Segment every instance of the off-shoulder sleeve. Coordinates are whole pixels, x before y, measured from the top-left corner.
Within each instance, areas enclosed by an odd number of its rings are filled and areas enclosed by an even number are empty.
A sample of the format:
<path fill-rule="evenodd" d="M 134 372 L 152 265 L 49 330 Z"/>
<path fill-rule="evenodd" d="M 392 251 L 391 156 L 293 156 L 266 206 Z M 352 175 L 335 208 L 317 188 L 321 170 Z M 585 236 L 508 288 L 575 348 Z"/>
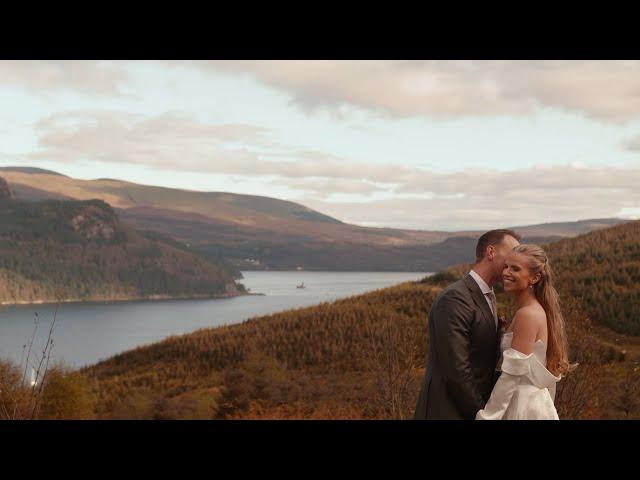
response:
<path fill-rule="evenodd" d="M 549 391 L 552 401 L 555 402 L 556 388 L 556 383 L 553 383 L 547 387 Z"/>
<path fill-rule="evenodd" d="M 515 391 L 522 378 L 530 372 L 530 361 L 531 355 L 526 355 L 514 349 L 510 348 L 503 353 L 502 369 L 502 373 L 495 385 L 489 400 L 484 408 L 476 413 L 476 420 L 500 420 L 504 415 L 509 405 Z"/>

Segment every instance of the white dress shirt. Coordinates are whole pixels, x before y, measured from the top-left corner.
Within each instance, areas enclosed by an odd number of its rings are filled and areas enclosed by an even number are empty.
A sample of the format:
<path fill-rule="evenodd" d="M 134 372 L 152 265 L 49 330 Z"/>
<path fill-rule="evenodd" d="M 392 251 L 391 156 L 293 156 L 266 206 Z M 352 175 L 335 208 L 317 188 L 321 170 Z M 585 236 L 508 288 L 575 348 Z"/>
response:
<path fill-rule="evenodd" d="M 498 324 L 497 316 L 497 312 L 494 311 L 493 306 L 491 300 L 487 295 L 487 293 L 494 293 L 492 288 L 489 287 L 479 274 L 478 274 L 472 269 L 469 273 L 476 282 L 480 288 L 489 306 L 490 310 L 494 315 L 494 320 L 496 324 L 496 329 Z"/>

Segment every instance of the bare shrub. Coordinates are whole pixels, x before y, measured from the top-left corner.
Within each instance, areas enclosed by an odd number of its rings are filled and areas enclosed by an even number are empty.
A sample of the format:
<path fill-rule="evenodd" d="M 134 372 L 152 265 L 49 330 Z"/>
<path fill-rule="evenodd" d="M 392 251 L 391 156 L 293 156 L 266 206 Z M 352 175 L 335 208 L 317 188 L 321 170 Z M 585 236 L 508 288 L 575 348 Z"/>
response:
<path fill-rule="evenodd" d="M 599 368 L 595 365 L 586 363 L 581 364 L 558 383 L 555 401 L 556 408 L 560 419 L 592 419 L 597 416 L 594 403 L 596 400 L 596 394 L 599 375 Z"/>
<path fill-rule="evenodd" d="M 267 354 L 253 342 L 249 344 L 243 360 L 239 365 L 226 368 L 223 374 L 223 383 L 219 397 L 219 405 L 217 405 L 217 418 L 235 418 L 247 413 L 252 403 L 259 402 L 271 405 L 278 405 L 290 403 L 297 398 L 299 393 L 283 364 L 273 357 Z"/>
<path fill-rule="evenodd" d="M 40 323 L 37 312 L 34 317 L 34 328 L 30 337 L 23 347 L 21 362 L 17 365 L 8 360 L 0 361 L 0 419 L 7 420 L 52 419 L 78 419 L 93 418 L 93 411 L 95 402 L 86 377 L 61 365 L 50 367 L 51 358 L 54 345 L 53 335 L 59 303 L 55 309 L 53 318 L 49 326 L 46 340 L 40 351 L 34 345 Z"/>
<path fill-rule="evenodd" d="M 55 309 L 53 318 L 49 328 L 46 341 L 40 352 L 34 350 L 34 344 L 39 326 L 39 317 L 37 312 L 34 316 L 34 329 L 28 341 L 23 347 L 22 360 L 20 366 L 14 366 L 8 361 L 3 362 L 5 375 L 0 381 L 0 419 L 14 420 L 19 419 L 34 419 L 38 417 L 41 401 L 49 370 L 49 365 L 54 344 L 52 336 L 56 321 L 59 303 Z"/>
<path fill-rule="evenodd" d="M 426 328 L 424 323 L 414 318 L 387 319 L 374 326 L 368 325 L 368 348 L 364 349 L 362 359 L 364 367 L 373 377 L 374 393 L 369 400 L 369 409 L 376 414 L 377 418 L 402 420 L 412 418 L 413 411 L 421 377 L 420 373 L 424 365 L 424 354 L 426 341 Z"/>
<path fill-rule="evenodd" d="M 46 383 L 42 391 L 37 419 L 64 419 L 68 420 L 79 419 L 94 419 L 94 411 L 95 399 L 88 382 L 84 376 L 63 366 L 55 366 L 48 371 Z"/>
<path fill-rule="evenodd" d="M 112 419 L 125 420 L 149 420 L 154 419 L 159 408 L 160 400 L 157 395 L 150 391 L 135 391 L 120 401 L 114 404 L 111 411 L 106 418 Z"/>
<path fill-rule="evenodd" d="M 619 382 L 619 392 L 614 402 L 614 406 L 620 413 L 623 419 L 640 419 L 640 372 L 638 366 L 634 370 L 627 373 L 626 377 Z"/>

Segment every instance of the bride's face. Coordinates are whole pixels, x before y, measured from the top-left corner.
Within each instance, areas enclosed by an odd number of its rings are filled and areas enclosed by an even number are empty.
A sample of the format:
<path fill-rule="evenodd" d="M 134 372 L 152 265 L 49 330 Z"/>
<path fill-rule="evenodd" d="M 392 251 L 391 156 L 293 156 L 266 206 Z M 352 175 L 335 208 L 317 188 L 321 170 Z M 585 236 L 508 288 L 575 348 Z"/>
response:
<path fill-rule="evenodd" d="M 514 292 L 529 288 L 530 285 L 535 279 L 531 273 L 527 265 L 526 258 L 523 254 L 512 252 L 507 256 L 502 274 L 502 278 L 505 291 Z"/>

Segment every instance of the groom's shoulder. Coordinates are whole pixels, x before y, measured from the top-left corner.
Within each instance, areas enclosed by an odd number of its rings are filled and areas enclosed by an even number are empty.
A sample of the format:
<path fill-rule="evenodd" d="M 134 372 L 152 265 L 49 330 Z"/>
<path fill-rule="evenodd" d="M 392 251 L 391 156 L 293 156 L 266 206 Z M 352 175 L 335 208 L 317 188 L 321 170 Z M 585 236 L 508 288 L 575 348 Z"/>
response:
<path fill-rule="evenodd" d="M 436 302 L 445 301 L 456 301 L 454 300 L 466 301 L 468 298 L 468 289 L 465 282 L 464 278 L 462 278 L 444 288 L 436 298 Z"/>

